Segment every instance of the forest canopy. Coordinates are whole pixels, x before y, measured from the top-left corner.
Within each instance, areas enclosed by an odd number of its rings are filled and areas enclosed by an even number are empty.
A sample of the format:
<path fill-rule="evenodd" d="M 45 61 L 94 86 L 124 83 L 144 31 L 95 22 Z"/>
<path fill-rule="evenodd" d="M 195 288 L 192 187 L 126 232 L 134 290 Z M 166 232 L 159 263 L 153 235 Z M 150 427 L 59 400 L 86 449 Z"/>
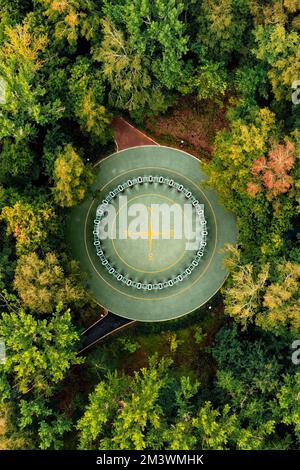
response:
<path fill-rule="evenodd" d="M 88 0 L 0 0 L 0 338 L 7 346 L 7 360 L 0 367 L 0 449 L 298 449 L 300 442 L 300 369 L 291 359 L 291 344 L 300 337 L 299 281 L 300 277 L 299 217 L 300 187 L 300 91 L 294 83 L 300 83 L 300 9 L 299 0 Z M 229 276 L 221 294 L 215 298 L 211 312 L 205 307 L 191 316 L 188 324 L 159 325 L 145 331 L 142 326 L 107 340 L 84 358 L 77 354 L 80 335 L 90 319 L 99 315 L 99 309 L 85 291 L 85 278 L 69 255 L 63 229 L 67 211 L 82 201 L 92 180 L 92 164 L 114 150 L 112 117 L 122 115 L 136 125 L 144 128 L 175 113 L 180 103 L 191 104 L 196 114 L 213 118 L 223 112 L 225 122 L 214 134 L 211 148 L 203 160 L 209 186 L 217 190 L 224 205 L 236 215 L 239 232 L 238 246 L 225 247 L 229 255 L 227 262 Z"/>

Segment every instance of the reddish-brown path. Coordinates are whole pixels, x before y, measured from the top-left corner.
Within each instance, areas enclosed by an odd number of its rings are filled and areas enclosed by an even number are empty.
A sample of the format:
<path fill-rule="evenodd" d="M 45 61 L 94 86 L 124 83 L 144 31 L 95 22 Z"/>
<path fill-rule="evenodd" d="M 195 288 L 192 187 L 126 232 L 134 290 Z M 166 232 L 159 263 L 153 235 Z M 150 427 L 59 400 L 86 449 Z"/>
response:
<path fill-rule="evenodd" d="M 112 121 L 112 126 L 114 130 L 114 136 L 116 144 L 117 150 L 121 150 L 136 146 L 151 145 L 159 145 L 159 144 L 142 132 L 134 127 L 124 119 L 121 117 L 115 117 Z"/>
<path fill-rule="evenodd" d="M 135 323 L 135 320 L 129 320 L 118 316 L 104 309 L 100 318 L 87 328 L 82 334 L 82 339 L 79 352 L 81 354 L 97 343 L 111 334 Z M 114 131 L 114 135 L 117 151 L 137 146 L 150 145 L 160 145 L 141 131 L 137 129 L 121 117 L 115 117 L 112 121 L 112 126 Z"/>

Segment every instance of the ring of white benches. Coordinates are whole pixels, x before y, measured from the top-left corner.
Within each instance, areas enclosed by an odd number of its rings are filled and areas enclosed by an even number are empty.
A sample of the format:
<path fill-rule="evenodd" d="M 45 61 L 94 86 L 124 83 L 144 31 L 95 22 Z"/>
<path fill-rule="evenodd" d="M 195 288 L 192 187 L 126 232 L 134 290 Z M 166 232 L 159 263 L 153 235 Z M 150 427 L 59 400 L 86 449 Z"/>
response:
<path fill-rule="evenodd" d="M 139 176 L 128 180 L 122 184 L 120 184 L 109 193 L 97 208 L 93 231 L 94 239 L 94 245 L 96 249 L 97 255 L 100 259 L 102 265 L 107 271 L 111 275 L 119 282 L 126 286 L 147 291 L 167 289 L 180 283 L 190 276 L 194 270 L 199 264 L 204 254 L 208 232 L 207 231 L 207 222 L 204 216 L 203 206 L 193 195 L 189 189 L 171 179 L 161 176 L 150 176 Z M 145 283 L 134 280 L 120 273 L 111 263 L 107 258 L 104 252 L 101 239 L 99 237 L 99 226 L 104 216 L 111 201 L 127 189 L 136 185 L 140 185 L 145 183 L 153 183 L 164 184 L 171 188 L 175 188 L 179 192 L 183 193 L 188 201 L 193 205 L 202 227 L 201 238 L 194 257 L 189 266 L 180 273 L 166 281 L 151 283 Z"/>

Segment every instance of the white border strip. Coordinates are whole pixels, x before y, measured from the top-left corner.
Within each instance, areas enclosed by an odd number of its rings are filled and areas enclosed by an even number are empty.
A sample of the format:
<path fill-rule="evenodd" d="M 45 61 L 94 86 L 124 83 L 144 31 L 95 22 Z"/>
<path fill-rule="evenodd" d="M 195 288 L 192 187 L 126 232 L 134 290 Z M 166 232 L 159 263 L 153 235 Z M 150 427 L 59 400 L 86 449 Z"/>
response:
<path fill-rule="evenodd" d="M 97 320 L 91 325 L 80 334 L 81 336 L 85 334 L 87 332 L 95 325 L 103 320 L 104 320 L 104 318 L 108 315 L 109 311 L 107 309 L 103 309 L 107 312 L 104 315 Z"/>
<path fill-rule="evenodd" d="M 99 161 L 93 165 L 93 169 L 94 168 L 109 158 L 117 154 L 133 149 L 138 149 L 145 148 L 149 147 L 154 148 L 158 147 L 163 148 L 174 150 L 185 154 L 194 159 L 198 162 L 202 164 L 204 163 L 203 161 L 191 154 L 183 150 L 179 149 L 175 147 L 171 147 L 163 145 L 152 145 L 148 144 L 150 145 L 144 145 L 129 147 L 128 148 L 119 150 L 103 158 L 99 159 Z"/>

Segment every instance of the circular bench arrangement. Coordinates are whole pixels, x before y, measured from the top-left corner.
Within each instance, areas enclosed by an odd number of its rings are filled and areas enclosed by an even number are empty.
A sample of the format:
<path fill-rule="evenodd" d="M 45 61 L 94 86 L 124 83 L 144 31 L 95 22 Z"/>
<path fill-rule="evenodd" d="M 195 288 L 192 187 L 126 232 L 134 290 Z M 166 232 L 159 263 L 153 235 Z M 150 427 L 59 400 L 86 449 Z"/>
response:
<path fill-rule="evenodd" d="M 197 309 L 215 295 L 226 279 L 228 272 L 223 262 L 227 255 L 222 249 L 225 244 L 236 244 L 237 232 L 235 217 L 222 206 L 218 194 L 206 185 L 207 177 L 204 172 L 200 161 L 191 155 L 176 149 L 162 146 L 146 146 L 131 148 L 117 152 L 99 161 L 94 167 L 95 180 L 88 190 L 84 201 L 70 210 L 67 215 L 66 234 L 71 254 L 80 264 L 81 270 L 85 273 L 88 291 L 95 301 L 108 310 L 125 318 L 145 322 L 165 321 L 181 317 Z M 199 263 L 190 274 L 185 273 L 186 277 L 178 278 L 176 286 L 163 287 L 164 282 L 171 281 L 185 271 L 197 254 L 195 241 L 195 222 L 198 221 L 195 209 L 188 208 L 189 214 L 184 214 L 185 195 L 190 192 L 201 202 L 208 228 L 207 245 L 201 248 Z M 158 213 L 149 210 L 153 203 L 168 203 L 171 213 L 176 214 L 171 205 L 177 203 L 181 210 L 177 217 L 186 215 L 187 227 L 182 238 L 173 232 L 168 239 L 168 230 L 179 227 L 179 220 L 166 213 L 172 224 L 171 227 L 166 221 L 163 208 L 157 207 L 160 212 L 158 220 L 163 222 L 161 226 L 157 226 Z M 102 250 L 105 258 L 99 259 L 94 242 L 94 220 L 105 206 L 111 215 L 112 224 L 107 227 L 104 219 L 100 225 L 98 253 Z M 141 212 L 137 219 L 128 219 L 128 228 L 126 224 L 126 205 L 133 216 L 137 213 L 135 203 L 145 204 L 147 211 Z M 101 262 L 106 260 L 122 277 L 117 280 Z M 105 240 L 104 230 L 111 228 L 113 230 L 111 238 Z M 123 230 L 127 228 L 132 231 L 133 241 L 130 234 L 123 240 Z M 124 196 L 128 196 L 128 204 L 121 203 Z M 134 283 L 131 288 L 125 284 L 130 280 Z M 178 184 L 179 192 L 175 188 L 176 182 L 181 183 L 185 188 Z M 139 182 L 130 187 L 139 175 Z M 197 222 L 197 231 L 202 229 Z M 138 289 L 134 281 L 141 284 Z M 152 283 L 152 289 L 148 288 L 148 283 Z M 101 207 L 105 198 L 107 204 Z M 207 231 L 205 223 L 202 231 Z M 136 234 L 141 230 L 141 236 Z M 191 242 L 191 246 L 185 245 Z"/>
<path fill-rule="evenodd" d="M 93 231 L 94 243 L 97 255 L 100 259 L 102 265 L 110 275 L 111 275 L 119 282 L 126 286 L 146 291 L 160 290 L 172 287 L 183 281 L 192 274 L 194 270 L 199 264 L 204 254 L 208 232 L 207 231 L 207 222 L 204 215 L 203 205 L 195 198 L 190 190 L 172 179 L 161 176 L 139 176 L 132 179 L 129 179 L 112 190 L 108 194 L 97 208 Z M 180 273 L 173 277 L 165 281 L 152 283 L 145 283 L 134 280 L 122 274 L 114 267 L 105 255 L 102 242 L 99 236 L 99 228 L 102 220 L 106 214 L 109 205 L 117 195 L 134 186 L 143 184 L 148 183 L 166 184 L 169 188 L 174 188 L 179 192 L 184 194 L 186 198 L 195 210 L 201 229 L 198 245 L 196 249 L 196 253 L 190 264 Z"/>

